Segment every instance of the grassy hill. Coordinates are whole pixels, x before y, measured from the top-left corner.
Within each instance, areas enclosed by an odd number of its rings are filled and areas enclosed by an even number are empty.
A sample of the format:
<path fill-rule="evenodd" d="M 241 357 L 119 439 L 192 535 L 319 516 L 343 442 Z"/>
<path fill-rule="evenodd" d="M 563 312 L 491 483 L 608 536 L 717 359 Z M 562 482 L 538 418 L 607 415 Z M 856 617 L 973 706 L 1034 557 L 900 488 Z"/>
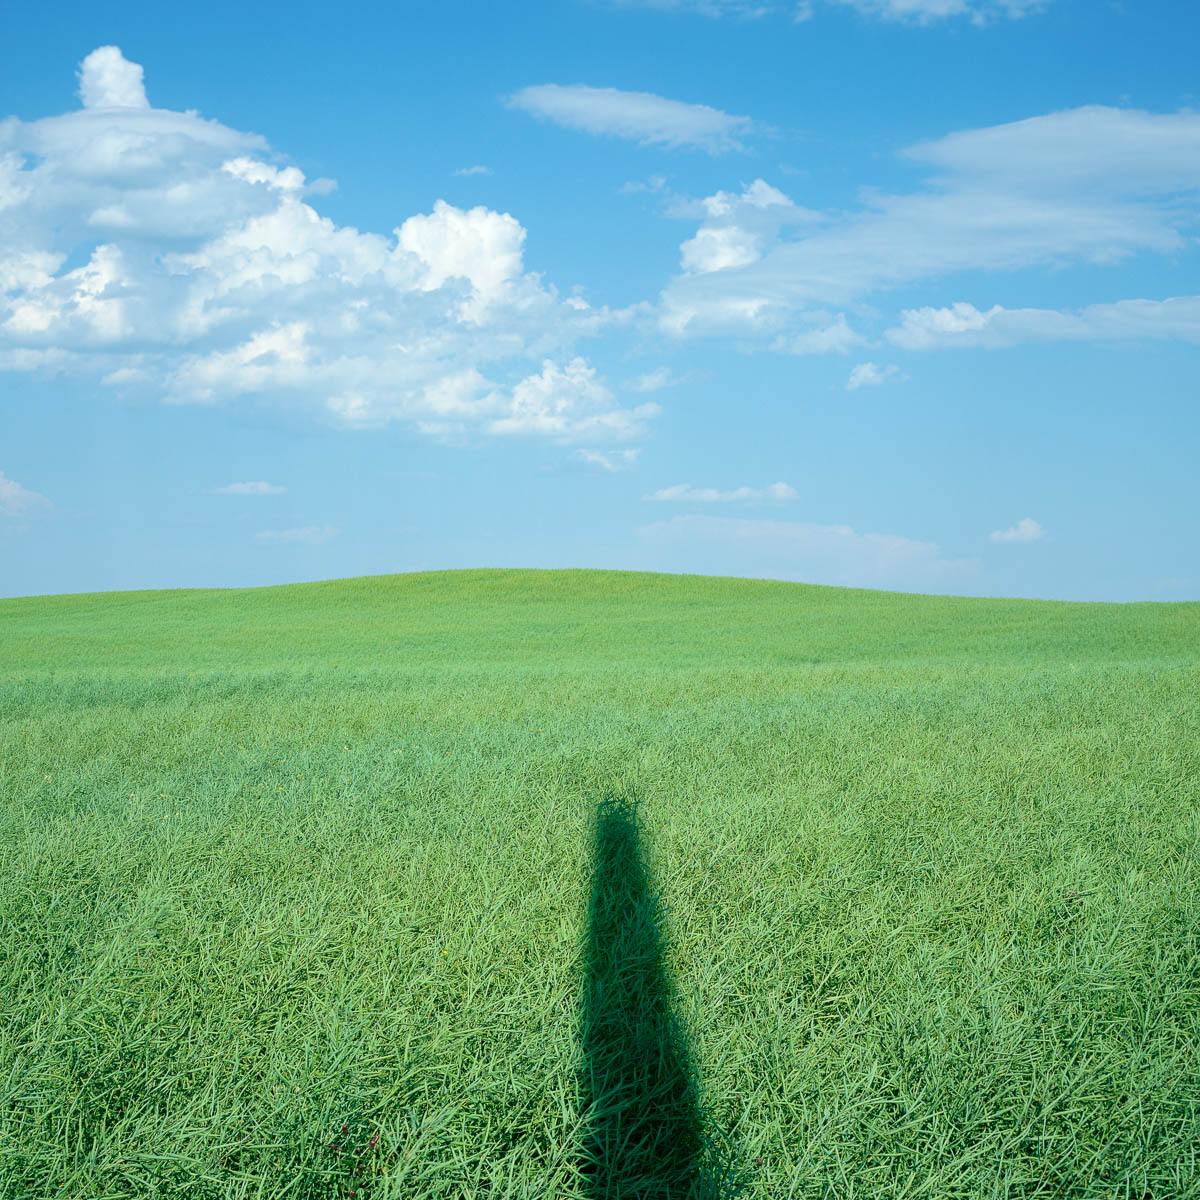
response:
<path fill-rule="evenodd" d="M 864 1197 L 1180 1197 L 1200 1195 L 1200 605 L 1081 605 L 924 597 L 754 581 L 604 572 L 471 571 L 362 579 L 265 589 L 126 593 L 0 601 L 0 1195 L 7 1197 Z"/>

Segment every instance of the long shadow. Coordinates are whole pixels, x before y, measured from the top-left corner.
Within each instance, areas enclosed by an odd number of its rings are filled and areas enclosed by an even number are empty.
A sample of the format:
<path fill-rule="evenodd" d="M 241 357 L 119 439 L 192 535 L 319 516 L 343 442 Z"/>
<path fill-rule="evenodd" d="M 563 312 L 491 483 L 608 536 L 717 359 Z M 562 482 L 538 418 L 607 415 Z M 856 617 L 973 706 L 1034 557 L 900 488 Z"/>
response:
<path fill-rule="evenodd" d="M 644 1200 L 714 1195 L 703 1159 L 702 1125 L 683 1029 L 672 1013 L 670 986 L 662 963 L 662 937 L 642 855 L 636 802 L 619 798 L 604 800 L 597 809 L 594 837 L 594 881 L 589 910 L 582 1020 L 583 1063 L 580 1084 L 585 1122 L 581 1168 L 589 1200 Z"/>

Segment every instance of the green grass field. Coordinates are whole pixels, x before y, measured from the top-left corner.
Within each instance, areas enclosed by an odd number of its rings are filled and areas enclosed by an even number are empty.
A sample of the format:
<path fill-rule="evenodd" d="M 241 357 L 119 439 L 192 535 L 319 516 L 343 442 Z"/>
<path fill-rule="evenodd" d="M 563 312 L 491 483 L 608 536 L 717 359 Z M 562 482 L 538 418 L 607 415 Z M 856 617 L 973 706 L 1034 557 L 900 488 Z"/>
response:
<path fill-rule="evenodd" d="M 373 578 L 266 589 L 127 593 L 0 601 L 0 1194 L 9 1198 L 461 1197 L 1152 1198 L 1200 1197 L 1200 604 L 1099 605 L 922 597 L 768 582 L 601 572 L 476 571 Z"/>

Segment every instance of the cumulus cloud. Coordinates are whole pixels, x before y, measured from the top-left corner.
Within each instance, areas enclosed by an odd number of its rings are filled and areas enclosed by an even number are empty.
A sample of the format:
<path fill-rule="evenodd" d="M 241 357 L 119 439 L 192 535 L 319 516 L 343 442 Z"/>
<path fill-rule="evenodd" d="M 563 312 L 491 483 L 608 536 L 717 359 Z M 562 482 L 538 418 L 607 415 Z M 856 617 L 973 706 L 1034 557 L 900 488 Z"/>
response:
<path fill-rule="evenodd" d="M 697 215 L 699 228 L 681 244 L 681 271 L 659 297 L 662 327 L 675 332 L 724 331 L 776 336 L 803 322 L 814 309 L 857 304 L 880 292 L 969 271 L 1007 271 L 1075 263 L 1109 265 L 1139 253 L 1175 254 L 1190 244 L 1200 177 L 1200 112 L 1156 113 L 1092 106 L 992 127 L 962 131 L 902 150 L 901 157 L 929 173 L 925 183 L 913 191 L 891 193 L 867 191 L 859 208 L 819 214 L 799 207 L 763 180 L 757 204 L 747 191 L 735 196 L 721 191 L 692 207 L 676 205 L 674 215 Z"/>
<path fill-rule="evenodd" d="M 7 477 L 4 472 L 0 470 L 0 516 L 16 518 L 27 516 L 36 509 L 46 506 L 50 503 L 45 496 L 24 487 L 16 481 Z"/>
<path fill-rule="evenodd" d="M 561 408 L 556 422 L 529 422 L 526 381 L 545 360 L 580 362 L 575 343 L 622 318 L 573 296 L 565 299 L 523 265 L 526 231 L 511 214 L 436 202 L 430 212 L 406 215 L 387 236 L 335 224 L 310 203 L 328 184 L 310 184 L 299 169 L 281 162 L 263 139 L 197 116 L 148 106 L 140 67 L 106 46 L 86 59 L 79 73 L 84 109 L 42 121 L 0 121 L 0 369 L 70 371 L 116 388 L 176 403 L 232 403 L 302 407 L 326 420 L 363 429 L 400 421 L 439 437 L 542 428 L 556 437 L 627 435 L 651 414 L 624 411 L 598 378 L 581 429 L 571 428 L 572 404 Z"/>
<path fill-rule="evenodd" d="M 424 268 L 418 286 L 424 291 L 440 290 L 449 280 L 460 279 L 470 282 L 471 294 L 463 308 L 464 315 L 479 321 L 489 303 L 505 298 L 509 281 L 520 275 L 525 231 L 513 217 L 480 207 L 464 211 L 438 200 L 431 214 L 409 217 L 397 231 L 398 247 L 416 257 Z"/>
<path fill-rule="evenodd" d="M 640 456 L 640 449 L 630 449 L 605 451 L 590 449 L 580 449 L 573 451 L 570 457 L 574 460 L 600 469 L 607 472 L 616 472 L 632 469 Z"/>
<path fill-rule="evenodd" d="M 851 391 L 868 386 L 879 386 L 898 376 L 901 369 L 895 365 L 881 366 L 873 362 L 865 362 L 856 366 L 851 370 L 846 386 L 847 391 Z"/>
<path fill-rule="evenodd" d="M 699 217 L 702 221 L 694 236 L 683 242 L 680 248 L 681 277 L 662 294 L 659 319 L 662 329 L 679 336 L 726 332 L 761 333 L 782 330 L 786 316 L 794 316 L 769 287 L 759 286 L 752 268 L 782 239 L 785 230 L 812 230 L 824 221 L 819 213 L 796 204 L 785 194 L 759 177 L 738 192 L 719 191 L 697 202 L 675 201 L 670 211 L 675 217 Z M 842 317 L 820 312 L 807 314 L 802 322 L 809 327 L 781 340 L 775 348 L 799 353 L 817 353 L 846 348 L 857 340 Z"/>
<path fill-rule="evenodd" d="M 891 343 L 906 349 L 923 350 L 963 347 L 1001 348 L 1029 342 L 1175 340 L 1200 343 L 1200 296 L 1181 296 L 1164 300 L 1136 299 L 1092 305 L 1073 312 L 1038 308 L 1010 309 L 997 305 L 985 311 L 963 301 L 944 307 L 926 307 L 902 311 L 899 323 L 884 334 Z"/>
<path fill-rule="evenodd" d="M 583 359 L 576 358 L 564 367 L 547 358 L 540 373 L 528 376 L 514 387 L 504 415 L 493 418 L 488 429 L 495 434 L 536 434 L 566 441 L 600 436 L 615 440 L 627 440 L 641 435 L 645 421 L 658 414 L 659 406 L 649 402 L 629 411 L 615 407 L 610 390 Z"/>
<path fill-rule="evenodd" d="M 1047 534 L 1040 522 L 1026 516 L 1007 529 L 995 531 L 989 534 L 989 540 L 998 543 L 1027 543 L 1042 540 Z"/>
<path fill-rule="evenodd" d="M 879 587 L 940 591 L 970 588 L 979 570 L 979 560 L 948 558 L 937 544 L 894 534 L 861 533 L 848 526 L 785 521 L 687 515 L 640 528 L 639 536 L 654 548 L 657 560 L 666 568 L 706 573 L 737 574 L 847 586 Z"/>
<path fill-rule="evenodd" d="M 726 491 L 712 488 L 700 488 L 687 484 L 674 485 L 659 490 L 645 497 L 646 500 L 666 502 L 709 503 L 750 503 L 783 502 L 796 499 L 799 494 L 792 486 L 784 482 L 777 482 L 761 488 L 745 486 Z"/>
<path fill-rule="evenodd" d="M 320 544 L 335 538 L 340 531 L 338 526 L 331 524 L 322 524 L 282 530 L 265 530 L 255 534 L 255 540 L 264 542 L 285 543 Z"/>
<path fill-rule="evenodd" d="M 794 204 L 788 196 L 761 179 L 756 179 L 739 193 L 720 191 L 700 201 L 698 208 L 705 218 L 695 236 L 681 245 L 681 266 L 687 274 L 701 275 L 747 265 L 757 261 L 785 227 L 810 225 L 820 220 L 820 214 Z"/>
<path fill-rule="evenodd" d="M 143 67 L 126 60 L 117 46 L 109 45 L 98 48 L 85 57 L 79 68 L 79 96 L 85 109 L 126 108 L 146 109 L 150 107 L 143 81 Z"/>
<path fill-rule="evenodd" d="M 279 495 L 285 493 L 287 489 L 284 485 L 276 485 L 263 481 L 250 481 L 233 483 L 214 489 L 216 494 L 225 495 L 250 496 Z"/>
<path fill-rule="evenodd" d="M 578 85 L 547 84 L 526 87 L 508 98 L 508 105 L 564 127 L 592 134 L 619 137 L 645 145 L 698 148 L 714 154 L 745 149 L 739 139 L 752 131 L 753 125 L 749 118 L 731 115 L 706 105 L 687 103 L 648 93 Z"/>

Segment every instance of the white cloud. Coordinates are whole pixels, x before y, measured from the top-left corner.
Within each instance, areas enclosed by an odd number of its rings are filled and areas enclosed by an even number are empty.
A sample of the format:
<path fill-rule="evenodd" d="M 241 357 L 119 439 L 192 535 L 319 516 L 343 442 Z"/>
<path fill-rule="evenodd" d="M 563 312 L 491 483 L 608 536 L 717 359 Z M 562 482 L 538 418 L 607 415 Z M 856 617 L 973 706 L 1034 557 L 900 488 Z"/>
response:
<path fill-rule="evenodd" d="M 852 8 L 863 15 L 887 20 L 926 24 L 942 19 L 966 16 L 979 25 L 1000 17 L 1015 18 L 1023 16 L 1043 6 L 1049 0 L 823 0 L 828 4 Z M 759 0 L 612 0 L 619 7 L 642 7 L 671 11 L 695 13 L 710 17 L 731 16 L 745 18 L 761 17 L 769 13 L 791 10 L 798 21 L 810 20 L 820 0 L 791 0 L 791 4 L 779 2 L 764 3 Z"/>
<path fill-rule="evenodd" d="M 753 124 L 748 117 L 735 116 L 705 105 L 685 103 L 649 93 L 586 86 L 546 84 L 523 88 L 508 99 L 508 105 L 565 127 L 593 134 L 624 138 L 642 145 L 689 146 L 715 154 L 744 149 L 739 139 L 752 131 Z"/>
<path fill-rule="evenodd" d="M 989 534 L 989 541 L 1000 543 L 1027 543 L 1041 540 L 1046 536 L 1046 532 L 1042 525 L 1034 519 L 1027 517 L 1022 519 L 1008 529 L 995 531 Z"/>
<path fill-rule="evenodd" d="M 711 17 L 717 17 L 729 15 L 744 18 L 753 18 L 765 15 L 774 10 L 775 4 L 763 3 L 758 0 L 613 0 L 617 7 L 643 7 L 667 11 L 693 13 Z"/>
<path fill-rule="evenodd" d="M 640 449 L 632 449 L 603 451 L 590 449 L 580 449 L 573 451 L 570 456 L 573 460 L 597 467 L 608 472 L 617 472 L 630 469 L 635 465 L 640 455 Z"/>
<path fill-rule="evenodd" d="M 754 295 L 722 295 L 716 290 L 706 296 L 689 296 L 685 302 L 676 297 L 664 296 L 659 318 L 661 328 L 666 332 L 679 337 L 729 333 L 759 335 L 779 328 L 782 323 L 779 313 L 772 308 L 768 298 Z"/>
<path fill-rule="evenodd" d="M 464 211 L 438 200 L 431 214 L 409 217 L 396 232 L 399 248 L 415 256 L 425 268 L 418 285 L 424 291 L 440 290 L 449 280 L 467 280 L 471 285 L 471 296 L 462 306 L 463 315 L 480 324 L 489 304 L 506 299 L 511 281 L 520 278 L 525 230 L 513 217 L 480 207 Z"/>
<path fill-rule="evenodd" d="M 677 569 L 704 573 L 735 574 L 847 586 L 903 588 L 909 590 L 959 590 L 970 587 L 979 570 L 978 559 L 949 559 L 936 544 L 893 534 L 860 533 L 848 526 L 829 526 L 798 522 L 687 515 L 647 526 L 637 531 L 642 539 L 653 546 L 661 569 Z"/>
<path fill-rule="evenodd" d="M 627 386 L 632 390 L 643 394 L 680 386 L 686 382 L 691 373 L 681 376 L 672 371 L 669 367 L 661 366 L 634 378 Z"/>
<path fill-rule="evenodd" d="M 48 506 L 50 502 L 45 496 L 25 488 L 16 481 L 7 477 L 4 472 L 0 470 L 0 517 L 24 517 L 39 508 Z"/>
<path fill-rule="evenodd" d="M 826 0 L 826 2 L 852 8 L 864 15 L 888 20 L 924 24 L 947 18 L 968 17 L 976 24 L 984 24 L 996 18 L 1019 18 L 1043 6 L 1049 0 Z M 800 7 L 801 14 L 806 16 L 811 7 L 810 0 L 802 0 Z"/>
<path fill-rule="evenodd" d="M 701 228 L 693 238 L 683 243 L 681 247 L 681 264 L 685 272 L 692 274 L 702 274 L 746 265 L 756 261 L 761 255 L 760 239 L 750 231 L 732 226 Z"/>
<path fill-rule="evenodd" d="M 744 266 L 757 261 L 785 226 L 807 225 L 820 220 L 819 214 L 796 205 L 784 193 L 757 178 L 739 194 L 720 191 L 700 202 L 698 208 L 705 218 L 695 236 L 681 244 L 681 265 L 686 274 L 701 275 Z"/>
<path fill-rule="evenodd" d="M 278 168 L 248 157 L 237 157 L 222 164 L 222 170 L 235 177 L 249 183 L 261 183 L 281 191 L 302 191 L 306 183 L 303 173 L 296 167 Z"/>
<path fill-rule="evenodd" d="M 140 65 L 126 61 L 118 47 L 110 45 L 98 48 L 85 57 L 79 68 L 79 93 L 83 106 L 88 109 L 118 107 L 148 109 L 149 105 L 143 82 L 143 69 Z"/>
<path fill-rule="evenodd" d="M 1092 106 L 987 128 L 962 131 L 906 149 L 901 156 L 932 174 L 917 190 L 890 194 L 867 191 L 858 210 L 817 213 L 801 208 L 770 187 L 771 202 L 756 206 L 749 194 L 717 193 L 696 205 L 676 205 L 674 215 L 698 215 L 699 227 L 681 246 L 681 271 L 660 296 L 660 323 L 672 332 L 722 331 L 783 337 L 799 323 L 811 323 L 811 310 L 858 303 L 879 292 L 968 271 L 1008 271 L 1073 263 L 1109 265 L 1137 253 L 1176 253 L 1191 245 L 1196 196 L 1200 191 L 1200 113 L 1161 114 Z"/>
<path fill-rule="evenodd" d="M 695 235 L 681 244 L 680 257 L 683 276 L 665 291 L 660 302 L 660 326 L 666 331 L 679 336 L 728 332 L 758 334 L 782 331 L 788 311 L 768 287 L 759 287 L 750 270 L 780 239 L 785 228 L 811 229 L 824 221 L 820 214 L 802 207 L 762 179 L 756 179 L 739 192 L 719 191 L 698 202 L 676 202 L 669 211 L 678 217 L 698 216 L 703 220 Z M 807 315 L 802 323 L 809 327 L 780 340 L 776 348 L 802 354 L 844 350 L 858 341 L 841 315 L 836 318 L 820 312 Z"/>
<path fill-rule="evenodd" d="M 901 369 L 895 365 L 880 366 L 871 361 L 856 365 L 851 371 L 846 386 L 847 391 L 852 391 L 867 386 L 879 386 L 898 376 Z"/>
<path fill-rule="evenodd" d="M 1200 342 L 1200 296 L 1181 296 L 1164 300 L 1134 299 L 1088 306 L 1075 312 L 1032 308 L 1008 309 L 997 305 L 984 312 L 963 301 L 941 308 L 927 307 L 902 311 L 899 324 L 884 334 L 890 342 L 905 349 L 924 350 L 971 346 L 993 348 L 1012 346 L 1028 342 L 1173 340 Z"/>
<path fill-rule="evenodd" d="M 337 536 L 340 531 L 335 524 L 322 524 L 282 530 L 265 530 L 255 534 L 255 540 L 267 542 L 288 543 L 319 544 L 328 541 Z"/>
<path fill-rule="evenodd" d="M 628 440 L 642 434 L 644 422 L 660 412 L 658 405 L 648 403 L 630 411 L 615 408 L 609 389 L 583 359 L 577 358 L 562 367 L 547 358 L 540 374 L 528 376 L 514 387 L 504 415 L 494 418 L 487 428 L 497 434 L 531 434 L 551 437 L 566 441 L 601 436 L 613 440 Z"/>
<path fill-rule="evenodd" d="M 666 176 L 658 174 L 649 176 L 645 181 L 627 181 L 617 191 L 622 195 L 653 194 L 661 194 L 667 190 L 668 181 Z"/>
<path fill-rule="evenodd" d="M 309 203 L 328 183 L 309 184 L 297 168 L 280 163 L 263 138 L 187 113 L 154 109 L 145 102 L 140 69 L 111 46 L 85 59 L 80 84 L 88 108 L 40 121 L 0 120 L 0 369 L 68 372 L 173 403 L 235 403 L 300 407 L 325 420 L 368 429 L 399 421 L 441 437 L 484 433 L 505 416 L 515 420 L 522 401 L 514 392 L 547 357 L 579 363 L 576 342 L 629 315 L 594 309 L 575 295 L 566 299 L 523 265 L 525 230 L 513 216 L 481 207 L 463 210 L 439 200 L 428 213 L 407 215 L 388 236 L 337 225 Z M 545 427 L 558 437 L 625 435 L 644 421 L 605 392 L 609 409 L 590 407 L 579 430 L 571 426 L 570 410 Z"/>
<path fill-rule="evenodd" d="M 248 496 L 279 495 L 285 493 L 287 489 L 284 485 L 276 485 L 263 481 L 233 483 L 214 489 L 215 494 L 227 495 Z"/>
<path fill-rule="evenodd" d="M 661 489 L 645 497 L 646 500 L 666 502 L 707 503 L 752 503 L 783 502 L 796 499 L 799 494 L 792 486 L 784 482 L 777 482 L 762 488 L 744 486 L 726 491 L 710 488 L 698 488 L 688 484 L 675 485 Z"/>
<path fill-rule="evenodd" d="M 1200 174 L 1200 112 L 1155 113 L 1142 110 L 1089 105 L 994 126 L 960 131 L 907 148 L 902 155 L 914 162 L 930 165 L 946 173 L 946 178 L 1021 189 L 1038 196 L 1058 196 L 1086 185 L 1103 198 L 1150 198 L 1197 187 Z"/>
<path fill-rule="evenodd" d="M 779 336 L 772 345 L 774 350 L 800 355 L 834 353 L 846 353 L 855 346 L 862 344 L 864 339 L 850 327 L 843 313 L 830 320 L 829 314 L 817 312 L 799 314 L 795 320 L 813 326 L 793 333 Z"/>
<path fill-rule="evenodd" d="M 483 165 L 475 165 L 457 169 L 452 173 L 456 176 L 466 177 L 475 176 L 489 176 L 493 174 L 492 168 Z"/>

